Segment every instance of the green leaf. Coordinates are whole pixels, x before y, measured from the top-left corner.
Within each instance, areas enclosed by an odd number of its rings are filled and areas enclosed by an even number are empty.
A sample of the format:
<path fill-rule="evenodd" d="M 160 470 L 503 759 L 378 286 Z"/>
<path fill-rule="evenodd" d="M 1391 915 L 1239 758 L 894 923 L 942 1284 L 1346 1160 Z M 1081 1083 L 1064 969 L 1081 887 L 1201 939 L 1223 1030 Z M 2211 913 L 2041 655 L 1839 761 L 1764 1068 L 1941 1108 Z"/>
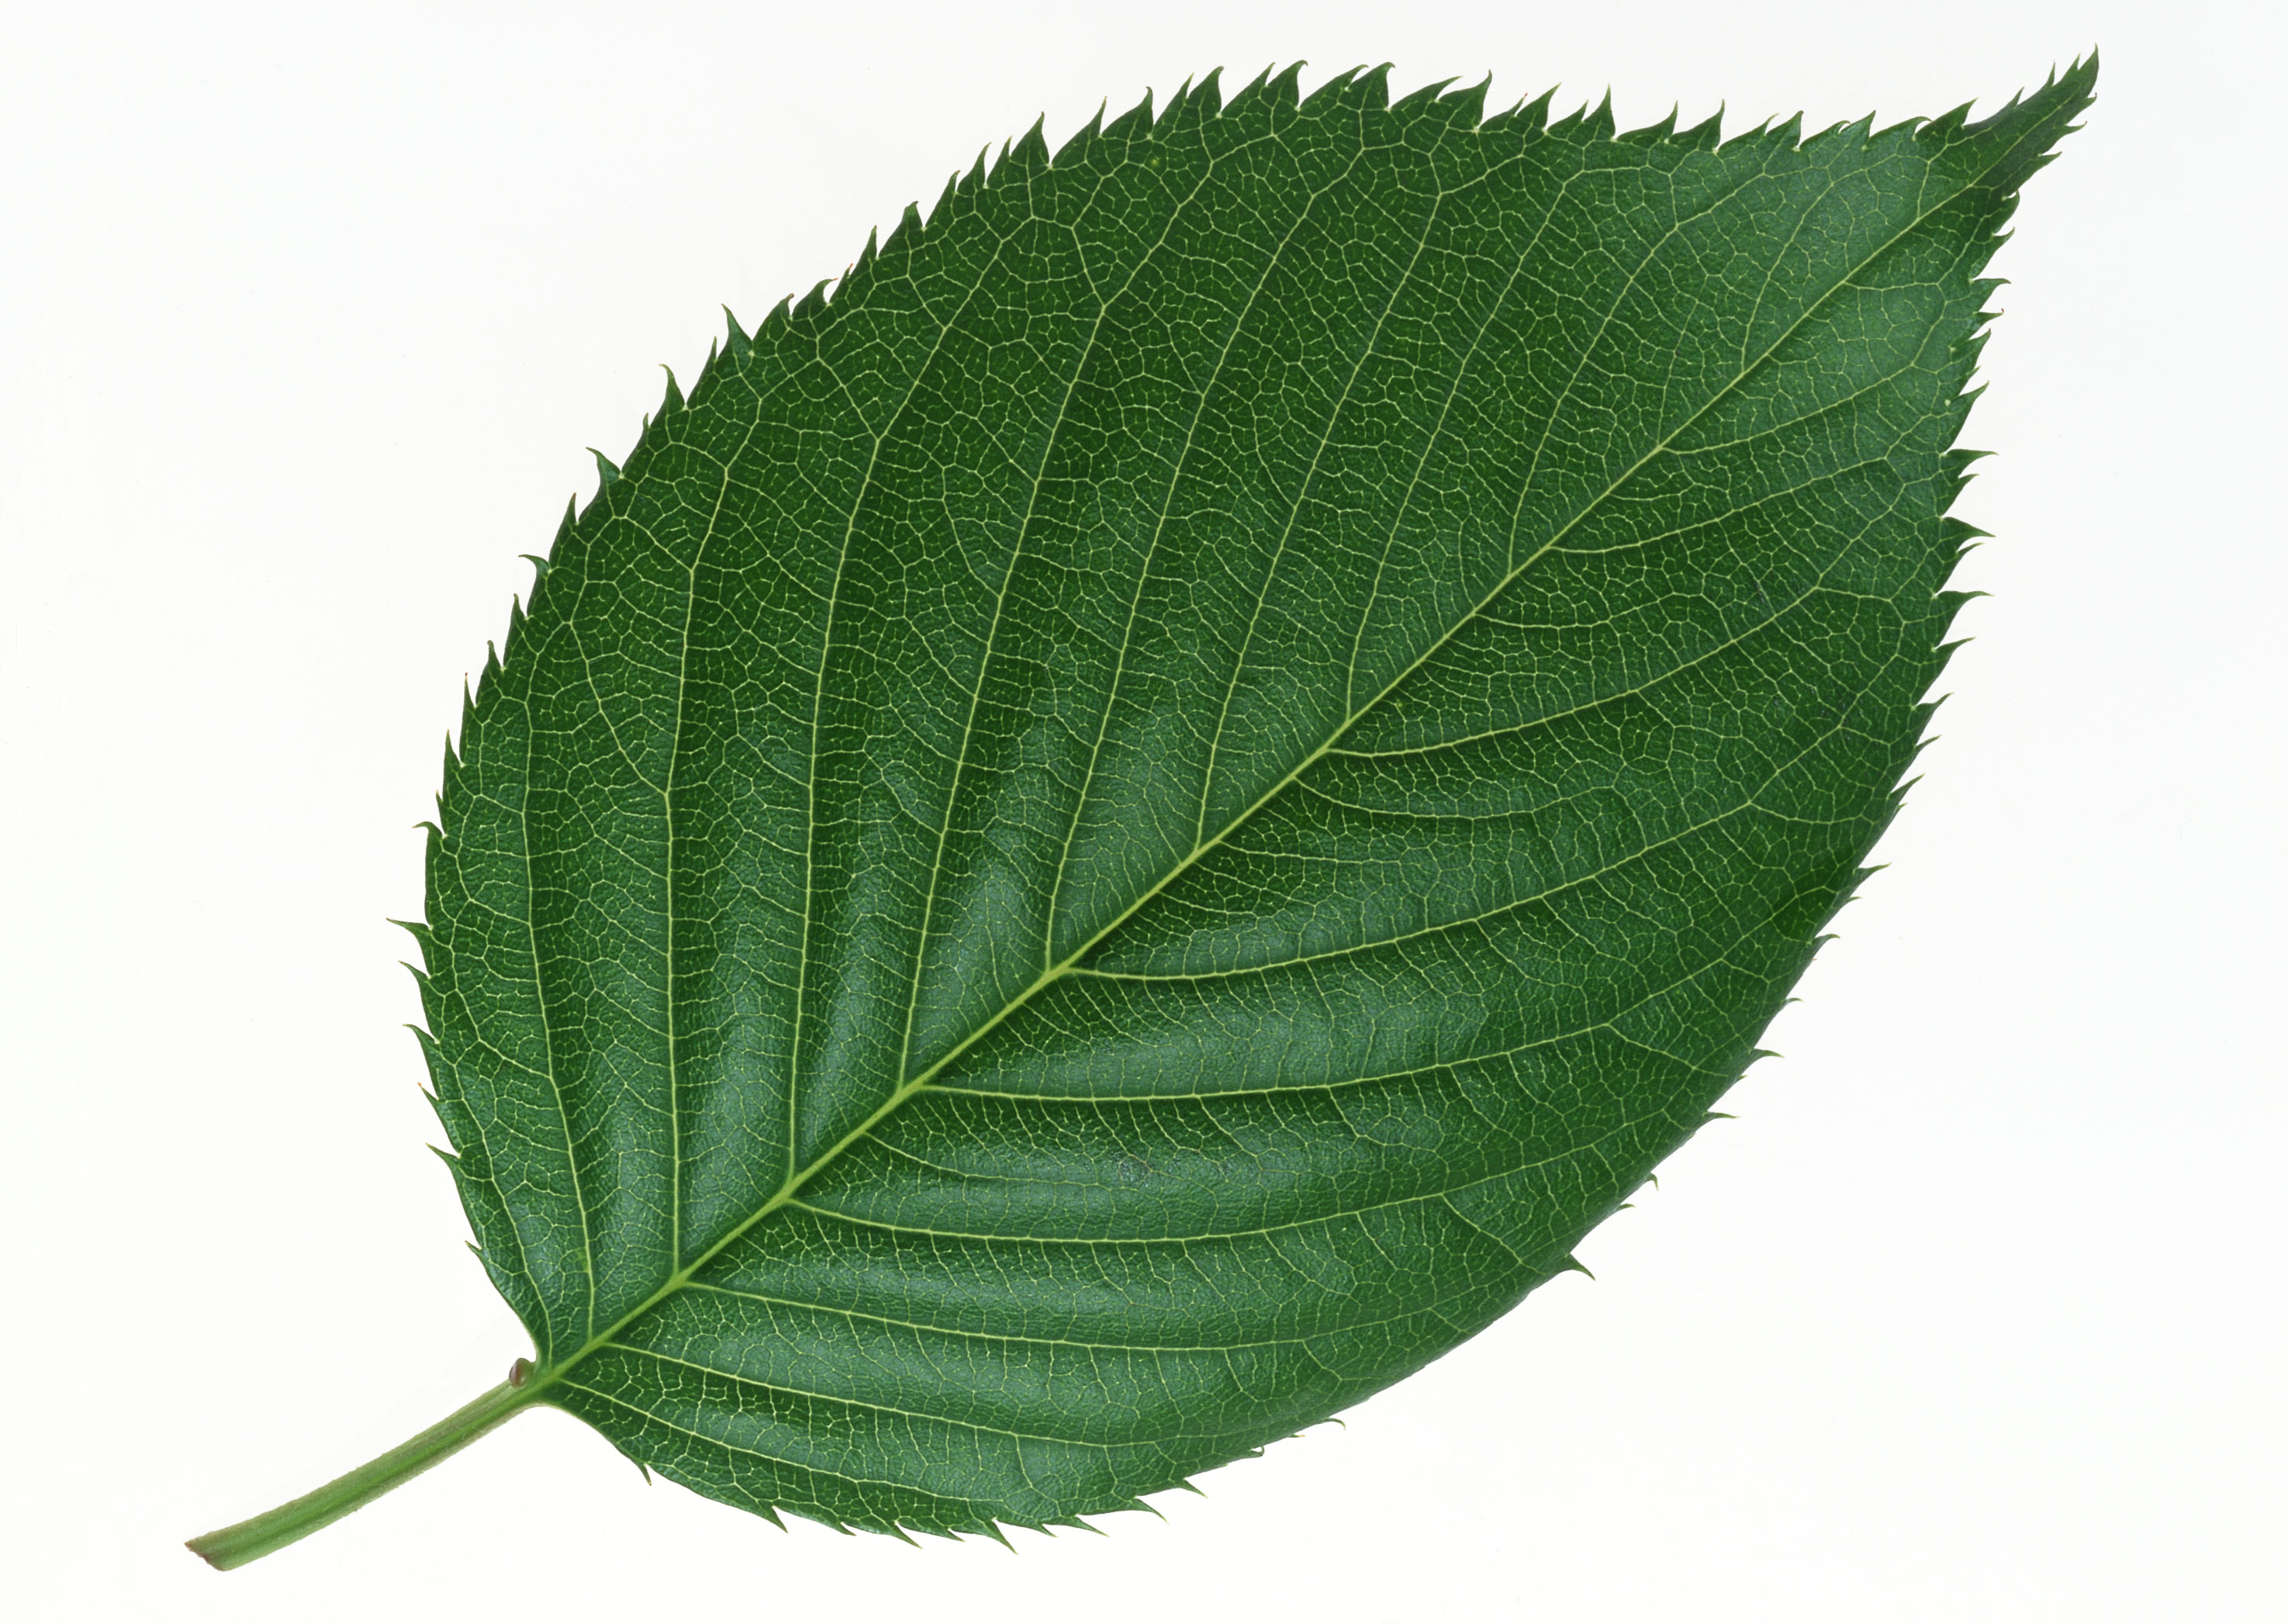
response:
<path fill-rule="evenodd" d="M 424 1045 L 483 1264 L 534 1339 L 534 1361 L 420 1464 L 534 1401 L 578 1414 L 645 1466 L 728 1503 L 891 1533 L 1047 1525 L 1124 1506 L 1331 1415 L 1455 1346 L 1558 1271 L 1736 1080 L 1898 802 L 1956 602 L 1944 582 L 1971 529 L 1946 517 L 1971 454 L 1954 449 L 1991 284 L 1979 278 L 2017 193 L 2087 103 L 2095 59 L 1997 115 L 1824 131 L 1614 131 L 1608 109 L 1548 123 L 1544 101 L 1488 119 L 1476 90 L 1386 98 L 1381 72 L 1343 75 L 1301 100 L 1292 69 L 1220 101 L 1215 77 L 1047 150 L 1037 126 L 825 286 L 730 340 L 565 528 L 467 709 L 430 844 Z"/>

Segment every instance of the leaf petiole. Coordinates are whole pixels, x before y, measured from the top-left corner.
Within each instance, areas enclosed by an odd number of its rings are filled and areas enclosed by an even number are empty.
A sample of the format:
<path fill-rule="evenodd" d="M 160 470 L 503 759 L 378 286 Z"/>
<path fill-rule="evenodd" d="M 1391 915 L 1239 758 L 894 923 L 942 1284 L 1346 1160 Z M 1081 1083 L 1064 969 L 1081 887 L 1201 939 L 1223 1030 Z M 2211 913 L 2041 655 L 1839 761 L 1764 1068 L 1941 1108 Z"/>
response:
<path fill-rule="evenodd" d="M 508 1380 L 386 1453 L 310 1493 L 250 1518 L 187 1541 L 186 1547 L 220 1571 L 236 1568 L 291 1544 L 370 1502 L 485 1435 L 539 1398 L 544 1384 L 529 1381 L 530 1362 L 519 1359 Z"/>

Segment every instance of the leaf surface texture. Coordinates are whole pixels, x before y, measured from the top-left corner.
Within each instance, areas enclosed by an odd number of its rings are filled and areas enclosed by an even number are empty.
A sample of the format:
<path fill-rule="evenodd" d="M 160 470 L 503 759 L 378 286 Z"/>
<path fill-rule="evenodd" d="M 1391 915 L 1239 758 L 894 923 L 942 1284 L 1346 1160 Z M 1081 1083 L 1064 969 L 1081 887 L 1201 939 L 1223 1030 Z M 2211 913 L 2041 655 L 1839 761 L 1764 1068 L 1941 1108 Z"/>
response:
<path fill-rule="evenodd" d="M 844 279 L 732 338 L 566 528 L 467 710 L 430 847 L 425 1039 L 459 1187 L 489 1273 L 531 1332 L 545 1394 L 655 1470 L 730 1503 L 894 1533 L 1045 1525 L 1125 1505 L 1331 1414 L 1467 1338 L 1558 1271 L 1738 1077 L 1895 806 L 1952 614 L 1959 429 L 1997 228 L 2088 95 L 2084 67 L 1982 123 L 1616 134 L 1608 115 L 1483 115 L 1478 91 L 1427 91 L 1390 105 L 1379 74 L 1344 75 L 1302 100 L 1291 72 L 1221 100 L 1215 79 L 1046 150 L 1037 130 L 904 221 Z"/>

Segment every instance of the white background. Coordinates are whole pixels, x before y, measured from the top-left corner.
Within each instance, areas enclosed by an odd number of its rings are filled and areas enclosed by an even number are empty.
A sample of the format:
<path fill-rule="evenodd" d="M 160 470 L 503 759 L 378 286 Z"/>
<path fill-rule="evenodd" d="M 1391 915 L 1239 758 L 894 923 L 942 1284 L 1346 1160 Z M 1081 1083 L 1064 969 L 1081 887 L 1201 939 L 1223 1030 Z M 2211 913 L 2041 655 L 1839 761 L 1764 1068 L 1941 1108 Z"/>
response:
<path fill-rule="evenodd" d="M 565 4 L 9 6 L 0 22 L 0 579 L 5 616 L 4 1336 L 0 1336 L 0 1603 L 20 1618 L 264 1620 L 634 1617 L 1163 1620 L 2233 1620 L 2285 1617 L 2284 1456 L 2283 669 L 2281 25 L 2259 4 L 1273 4 L 987 6 Z M 1316 1432 L 1088 1534 L 949 1545 L 772 1528 L 639 1474 L 576 1422 L 538 1412 L 312 1541 L 232 1575 L 209 1573 L 178 1541 L 315 1485 L 496 1382 L 526 1344 L 473 1260 L 420 1089 L 409 941 L 382 922 L 421 912 L 420 834 L 461 692 L 600 448 L 624 455 L 671 366 L 693 378 L 727 303 L 746 321 L 852 260 L 869 231 L 1045 111 L 1053 148 L 1092 113 L 1211 66 L 1395 64 L 1394 87 L 1492 71 L 1497 107 L 1561 81 L 1565 108 L 1611 89 L 1625 125 L 1726 107 L 1728 131 L 1802 108 L 1807 126 L 1996 103 L 2100 43 L 2099 106 L 2027 194 L 1968 443 L 1997 448 L 1958 511 L 1987 530 L 1935 748 L 1871 883 L 1719 1124 L 1583 1249 L 1588 1265 L 1433 1368 Z"/>

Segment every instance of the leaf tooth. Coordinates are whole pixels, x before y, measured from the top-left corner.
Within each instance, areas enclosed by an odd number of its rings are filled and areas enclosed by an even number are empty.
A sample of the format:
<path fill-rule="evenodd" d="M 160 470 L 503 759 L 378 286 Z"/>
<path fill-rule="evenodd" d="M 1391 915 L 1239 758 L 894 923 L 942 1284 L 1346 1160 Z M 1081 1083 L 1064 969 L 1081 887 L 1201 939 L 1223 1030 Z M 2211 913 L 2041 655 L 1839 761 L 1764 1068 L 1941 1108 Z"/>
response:
<path fill-rule="evenodd" d="M 735 366 L 743 364 L 751 348 L 751 340 L 728 305 L 725 304 L 723 310 L 727 323 L 726 353 Z"/>
<path fill-rule="evenodd" d="M 949 173 L 946 183 L 937 199 L 925 217 L 925 223 L 928 228 L 933 230 L 943 227 L 949 218 L 947 211 L 958 194 L 959 174 Z"/>
<path fill-rule="evenodd" d="M 1484 107 L 1486 97 L 1490 88 L 1492 76 L 1490 71 L 1478 82 L 1455 91 L 1444 99 L 1455 114 L 1459 127 L 1474 129 L 1482 126 L 1485 121 Z"/>
<path fill-rule="evenodd" d="M 1482 127 L 1489 131 L 1498 129 L 1505 133 L 1513 132 L 1529 140 L 1548 133 L 1548 114 L 1558 88 L 1554 85 L 1529 100 L 1521 100 L 1511 107 L 1486 120 Z"/>
<path fill-rule="evenodd" d="M 439 1061 L 435 1058 L 437 1041 L 429 1027 L 417 1023 L 404 1023 L 405 1029 L 413 1034 L 425 1056 L 433 1088 L 442 1088 L 443 1078 Z M 421 999 L 424 1020 L 437 1026 L 437 990 L 434 980 L 409 963 L 403 966 L 416 978 L 417 996 Z"/>
<path fill-rule="evenodd" d="M 1990 337 L 1990 326 L 2001 313 L 1982 309 L 1974 313 L 1964 332 L 1949 345 L 1949 360 L 1966 375 L 1974 372 L 1986 344 Z M 1963 391 L 1964 398 L 1974 398 L 1975 393 L 1982 391 L 1983 384 Z"/>
<path fill-rule="evenodd" d="M 577 519 L 576 498 L 568 498 L 566 509 L 544 558 L 540 561 L 540 571 L 535 581 L 535 591 L 536 595 L 541 582 L 575 530 Z M 520 555 L 530 558 L 535 555 Z"/>
<path fill-rule="evenodd" d="M 1586 145 L 1611 139 L 1613 129 L 1609 89 L 1593 111 L 1586 102 L 1574 113 L 1549 126 L 1548 133 Z"/>
<path fill-rule="evenodd" d="M 1958 559 L 1967 553 L 1980 539 L 1991 539 L 1991 534 L 1958 518 L 1950 515 L 1941 519 L 1942 535 L 1944 542 L 1953 547 Z"/>
<path fill-rule="evenodd" d="M 1084 160 L 1101 136 L 1106 103 L 1100 100 L 1099 108 L 1086 124 L 1074 133 L 1053 156 L 1051 163 L 1052 168 L 1062 168 Z"/>
<path fill-rule="evenodd" d="M 449 796 L 457 793 L 457 780 L 462 772 L 462 759 L 452 731 L 449 729 L 444 738 L 443 758 L 443 774 L 437 805 L 440 819 L 443 818 L 445 802 Z M 435 823 L 416 824 L 431 828 L 441 842 L 443 831 Z M 466 736 L 470 724 L 465 707 L 462 728 L 463 737 Z"/>
<path fill-rule="evenodd" d="M 877 232 L 870 228 L 868 238 L 858 257 L 846 271 L 836 285 L 833 298 L 838 303 L 855 293 L 862 291 L 870 282 L 874 265 L 879 252 Z"/>
<path fill-rule="evenodd" d="M 1194 80 L 1188 75 L 1171 96 L 1165 107 L 1162 109 L 1155 123 L 1154 131 L 1156 137 L 1164 138 L 1173 131 L 1179 120 L 1184 114 L 1194 88 Z"/>
<path fill-rule="evenodd" d="M 904 208 L 898 221 L 883 242 L 880 252 L 883 257 L 894 251 L 909 254 L 913 250 L 914 242 L 924 232 L 923 220 L 917 205 L 910 202 Z"/>
<path fill-rule="evenodd" d="M 1221 66 L 1210 68 L 1194 89 L 1190 100 L 1199 118 L 1204 120 L 1222 116 L 1227 103 L 1221 85 Z"/>
<path fill-rule="evenodd" d="M 2017 112 L 2025 101 L 2025 91 L 2022 89 L 2013 94 L 2003 107 L 1986 119 L 1966 128 L 1974 130 L 2003 122 Z M 2055 84 L 2055 72 L 2054 67 L 2052 73 L 2045 82 L 2044 90 L 2047 91 Z"/>
<path fill-rule="evenodd" d="M 1585 140 L 1611 141 L 1616 138 L 1617 120 L 1613 110 L 1611 91 L 1609 87 L 1594 112 L 1588 118 L 1583 126 L 1582 136 Z"/>
<path fill-rule="evenodd" d="M 1221 116 L 1235 118 L 1257 115 L 1259 110 L 1256 103 L 1268 99 L 1267 93 L 1275 64 L 1267 64 L 1253 79 L 1248 82 L 1225 103 Z"/>
<path fill-rule="evenodd" d="M 600 476 L 599 494 L 607 489 L 621 478 L 621 468 L 596 448 L 590 446 L 589 449 L 598 466 Z"/>
<path fill-rule="evenodd" d="M 1989 595 L 1981 590 L 1954 588 L 1950 584 L 1956 569 L 1988 533 L 1956 519 L 1942 519 L 1940 536 L 1942 546 L 1947 550 L 1939 562 L 1937 582 L 1933 593 L 1934 602 L 1939 604 L 1949 622 L 1961 606 L 1973 598 Z"/>
<path fill-rule="evenodd" d="M 1320 112 L 1340 102 L 1347 92 L 1355 85 L 1365 70 L 1362 67 L 1355 67 L 1333 75 L 1299 104 L 1299 111 L 1307 113 Z"/>
<path fill-rule="evenodd" d="M 1973 464 L 1992 453 L 1960 448 L 1944 454 L 1941 460 L 1941 476 L 1945 495 L 1941 508 L 1950 507 L 1974 476 L 1969 471 Z"/>
<path fill-rule="evenodd" d="M 1153 93 L 1148 87 L 1140 101 L 1126 112 L 1116 116 L 1102 131 L 1104 139 L 1125 141 L 1140 139 L 1150 131 L 1154 123 Z"/>
<path fill-rule="evenodd" d="M 1690 150 L 1704 152 L 1713 152 L 1720 146 L 1720 130 L 1724 109 L 1720 103 L 1717 110 L 1699 123 L 1678 132 L 1671 138 L 1672 145 Z"/>
<path fill-rule="evenodd" d="M 969 171 L 960 177 L 951 192 L 955 197 L 964 199 L 973 198 L 984 186 L 988 175 L 988 155 L 991 150 L 989 143 L 981 149 Z"/>
<path fill-rule="evenodd" d="M 776 336 L 788 327 L 790 318 L 791 296 L 783 298 L 769 310 L 756 330 L 756 341 L 759 342 L 767 336 Z"/>
<path fill-rule="evenodd" d="M 1656 123 L 1618 134 L 1615 139 L 1624 144 L 1649 147 L 1666 143 L 1673 134 L 1679 112 L 1679 107 L 1672 104 L 1670 113 Z"/>
<path fill-rule="evenodd" d="M 662 362 L 662 369 L 666 375 L 666 389 L 663 405 L 659 415 L 663 423 L 670 414 L 681 411 L 685 406 L 685 398 L 671 368 Z"/>
<path fill-rule="evenodd" d="M 1873 115 L 1870 115 L 1859 121 L 1841 121 L 1814 132 L 1803 139 L 1800 144 L 1805 149 L 1822 148 L 1837 143 L 1863 145 Z M 1853 134 L 1855 128 L 1858 132 L 1858 141 L 1854 144 Z"/>
<path fill-rule="evenodd" d="M 1966 102 L 1924 123 L 1917 132 L 1918 139 L 1938 144 L 1946 144 L 1955 139 L 1966 126 L 1973 102 Z"/>
<path fill-rule="evenodd" d="M 1753 128 L 1738 132 L 1729 139 L 1721 143 L 1720 150 L 1728 152 L 1734 148 L 1744 146 L 1751 146 L 1764 139 L 1771 130 L 1771 120 L 1767 118 Z"/>
<path fill-rule="evenodd" d="M 1972 599 L 1987 596 L 1985 592 L 1972 590 L 1944 590 L 1934 595 L 1934 600 L 1940 605 L 1945 625 L 1949 625 L 1963 606 Z M 1942 674 L 1956 651 L 1974 639 L 1966 636 L 1940 643 L 1935 649 L 1935 664 L 1934 678 Z"/>
<path fill-rule="evenodd" d="M 711 338 L 709 352 L 702 365 L 690 394 L 691 401 L 695 404 L 701 402 L 710 392 L 711 384 L 721 353 L 722 342 L 721 338 Z"/>
<path fill-rule="evenodd" d="M 824 277 L 815 283 L 794 306 L 791 312 L 791 321 L 803 321 L 814 318 L 824 310 L 827 303 L 826 290 L 835 279 Z"/>
<path fill-rule="evenodd" d="M 425 1045 L 425 1057 L 430 1070 L 429 1085 L 419 1089 L 441 1125 L 444 1127 L 449 1143 L 454 1132 L 444 1092 L 451 1074 L 440 1062 L 426 1059 L 432 1051 Z M 409 1026 L 408 1030 L 414 1032 L 417 1038 L 427 1038 L 428 1034 L 421 1028 Z M 457 1153 L 452 1157 L 457 1166 L 464 1162 L 465 1158 Z"/>
<path fill-rule="evenodd" d="M 1272 99 L 1275 106 L 1282 106 L 1291 111 L 1299 109 L 1301 104 L 1300 76 L 1306 62 L 1299 59 L 1271 77 L 1265 86 L 1265 93 Z"/>
<path fill-rule="evenodd" d="M 1035 123 L 1012 146 L 1005 145 L 1002 164 L 996 168 L 1005 168 L 1013 162 L 1017 166 L 1013 178 L 1029 177 L 1051 167 L 1052 159 L 1045 142 L 1044 129 L 1045 114 L 1037 116 Z"/>

